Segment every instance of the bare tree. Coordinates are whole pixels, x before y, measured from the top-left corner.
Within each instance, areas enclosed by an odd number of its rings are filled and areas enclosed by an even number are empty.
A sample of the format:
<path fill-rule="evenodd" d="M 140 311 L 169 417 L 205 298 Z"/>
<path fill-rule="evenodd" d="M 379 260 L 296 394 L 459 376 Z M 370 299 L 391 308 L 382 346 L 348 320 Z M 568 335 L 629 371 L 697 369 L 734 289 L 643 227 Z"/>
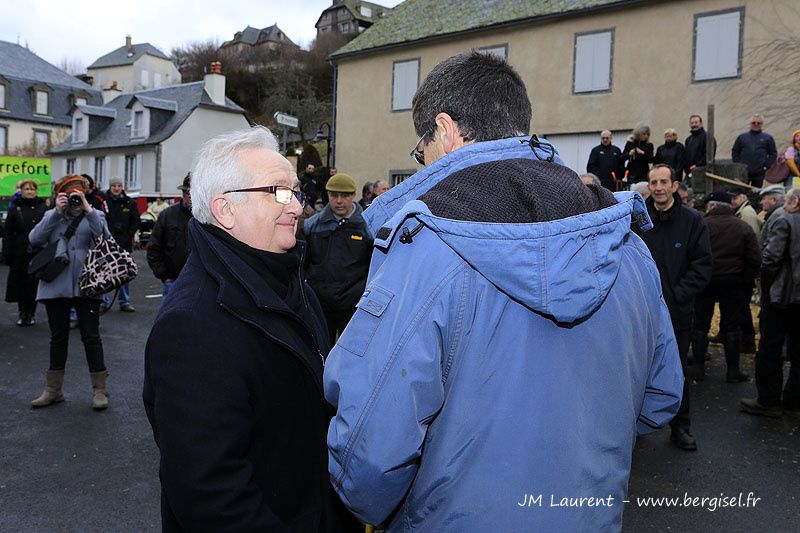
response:
<path fill-rule="evenodd" d="M 64 71 L 73 76 L 84 74 L 86 70 L 84 63 L 80 59 L 75 57 L 71 58 L 65 56 L 60 59 L 58 64 L 58 68 Z"/>

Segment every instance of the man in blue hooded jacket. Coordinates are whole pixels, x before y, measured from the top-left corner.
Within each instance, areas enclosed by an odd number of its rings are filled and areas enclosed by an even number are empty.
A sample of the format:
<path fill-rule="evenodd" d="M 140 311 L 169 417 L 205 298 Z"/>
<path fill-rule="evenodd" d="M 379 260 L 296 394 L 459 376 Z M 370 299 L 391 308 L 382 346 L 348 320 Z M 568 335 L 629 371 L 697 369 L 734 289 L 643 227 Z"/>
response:
<path fill-rule="evenodd" d="M 353 318 L 326 362 L 324 381 L 326 399 L 338 409 L 328 431 L 329 462 L 332 484 L 346 505 L 363 521 L 385 525 L 387 531 L 604 531 L 620 529 L 635 437 L 665 425 L 679 408 L 683 379 L 669 315 L 661 294 L 658 271 L 641 239 L 631 231 L 631 224 L 650 226 L 641 196 L 624 192 L 616 197 L 601 187 L 583 185 L 576 174 L 562 165 L 554 147 L 535 137 L 527 138 L 532 110 L 523 81 L 504 60 L 474 51 L 445 60 L 433 69 L 413 99 L 413 120 L 420 140 L 412 153 L 426 168 L 375 200 L 364 216 L 376 242 L 368 282 Z"/>

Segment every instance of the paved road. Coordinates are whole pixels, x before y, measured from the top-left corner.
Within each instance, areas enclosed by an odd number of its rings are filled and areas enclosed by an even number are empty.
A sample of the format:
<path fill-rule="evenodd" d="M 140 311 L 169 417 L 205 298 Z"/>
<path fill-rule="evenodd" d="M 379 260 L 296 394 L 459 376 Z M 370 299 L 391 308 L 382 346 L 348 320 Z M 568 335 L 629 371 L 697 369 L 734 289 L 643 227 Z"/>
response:
<path fill-rule="evenodd" d="M 47 361 L 48 338 L 43 308 L 39 313 L 40 323 L 31 329 L 14 327 L 16 307 L 0 302 L 0 531 L 157 531 L 159 527 L 159 487 L 157 477 L 157 453 L 141 403 L 144 342 L 161 299 L 145 297 L 160 294 L 160 283 L 153 278 L 140 251 L 135 256 L 143 268 L 131 291 L 137 313 L 110 312 L 101 318 L 101 331 L 109 370 L 110 410 L 98 413 L 92 411 L 89 377 L 77 331 L 72 334 L 65 386 L 66 402 L 34 412 L 29 402 L 41 392 Z M 800 419 L 772 421 L 737 413 L 737 398 L 753 393 L 753 384 L 725 385 L 720 357 L 717 353 L 704 383 L 693 386 L 694 430 L 700 449 L 697 453 L 686 453 L 669 446 L 667 430 L 639 440 L 634 452 L 629 503 L 625 506 L 625 532 L 673 531 L 784 532 L 800 530 L 798 491 L 800 487 Z M 727 497 L 751 493 L 760 500 L 755 507 L 711 511 L 707 508 L 644 507 L 636 504 L 636 497 L 715 497 L 722 492 Z M 5 288 L 6 266 L 0 267 L 0 292 Z"/>

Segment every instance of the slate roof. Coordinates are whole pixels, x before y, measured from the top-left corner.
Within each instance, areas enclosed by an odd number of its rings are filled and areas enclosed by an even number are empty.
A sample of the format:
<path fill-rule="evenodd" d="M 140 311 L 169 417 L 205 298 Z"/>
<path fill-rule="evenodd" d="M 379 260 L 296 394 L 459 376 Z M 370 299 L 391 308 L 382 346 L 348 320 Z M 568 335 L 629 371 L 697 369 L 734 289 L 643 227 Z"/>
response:
<path fill-rule="evenodd" d="M 82 81 L 42 59 L 26 48 L 11 42 L 0 41 L 0 75 L 10 83 L 6 94 L 8 111 L 0 111 L 0 120 L 12 119 L 63 126 L 71 126 L 71 111 L 74 104 L 74 96 L 79 94 L 87 99 L 90 104 L 102 104 L 101 93 Z M 45 83 L 51 90 L 51 117 L 34 115 L 33 100 L 31 94 L 32 86 Z"/>
<path fill-rule="evenodd" d="M 227 97 L 225 106 L 220 106 L 214 103 L 205 91 L 204 81 L 121 94 L 103 107 L 114 110 L 116 117 L 109 125 L 85 143 L 74 145 L 71 138 L 51 150 L 52 154 L 77 153 L 101 149 L 158 144 L 171 136 L 177 130 L 196 108 L 201 107 L 227 112 L 244 114 L 244 110 Z M 134 98 L 140 101 L 175 103 L 175 110 L 161 126 L 150 132 L 150 136 L 144 139 L 131 139 L 131 124 L 132 113 L 129 105 Z"/>
<path fill-rule="evenodd" d="M 394 47 L 471 31 L 485 30 L 494 27 L 527 23 L 539 19 L 552 18 L 584 12 L 646 2 L 647 0 L 441 0 L 406 0 L 392 10 L 392 15 L 379 20 L 369 29 L 330 56 L 335 59 L 363 53 L 377 49 Z"/>
<path fill-rule="evenodd" d="M 326 12 L 340 9 L 345 6 L 353 17 L 357 20 L 371 24 L 380 19 L 378 13 L 382 10 L 386 16 L 393 12 L 393 8 L 386 7 L 375 3 L 355 0 L 346 0 L 343 2 L 332 5 L 322 11 L 315 26 L 319 28 L 321 20 Z M 373 16 L 369 17 L 363 15 L 357 7 L 362 5 L 372 8 Z"/>
<path fill-rule="evenodd" d="M 86 115 L 91 116 L 97 116 L 107 118 L 112 118 L 112 119 L 116 117 L 116 110 L 112 108 L 102 106 L 86 105 L 77 105 L 76 107 L 82 112 Z"/>
<path fill-rule="evenodd" d="M 125 45 L 99 58 L 86 68 L 90 69 L 128 65 L 132 64 L 144 55 L 149 55 L 168 60 L 171 59 L 158 49 L 149 43 L 141 43 L 137 44 L 133 44 L 130 53 Z"/>
<path fill-rule="evenodd" d="M 289 39 L 285 32 L 279 29 L 276 23 L 275 25 L 261 29 L 255 28 L 248 25 L 245 29 L 240 32 L 236 32 L 233 39 L 222 44 L 222 46 L 226 46 L 238 43 L 247 44 L 253 46 L 259 43 L 262 33 L 264 41 L 273 42 L 283 44 L 297 45 Z M 279 37 L 279 33 L 284 33 L 284 38 L 282 41 Z"/>
<path fill-rule="evenodd" d="M 127 107 L 130 108 L 135 100 L 140 102 L 144 107 L 174 112 L 178 112 L 178 106 L 177 102 L 140 94 L 135 94 L 133 98 L 128 103 Z"/>

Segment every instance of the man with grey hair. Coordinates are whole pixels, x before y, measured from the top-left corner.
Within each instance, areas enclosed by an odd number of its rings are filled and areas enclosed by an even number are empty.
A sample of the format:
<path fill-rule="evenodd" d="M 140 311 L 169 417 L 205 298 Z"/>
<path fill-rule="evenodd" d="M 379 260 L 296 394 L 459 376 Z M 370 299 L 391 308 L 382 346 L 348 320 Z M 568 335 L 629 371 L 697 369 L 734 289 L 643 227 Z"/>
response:
<path fill-rule="evenodd" d="M 775 140 L 771 135 L 763 131 L 764 119 L 761 114 L 754 114 L 750 120 L 750 130 L 739 135 L 733 145 L 731 152 L 733 161 L 747 164 L 748 182 L 757 188 L 762 186 L 766 170 L 776 161 L 777 155 Z"/>
<path fill-rule="evenodd" d="M 650 190 L 648 182 L 636 182 L 629 187 L 632 192 L 637 192 L 641 195 L 644 200 L 648 199 L 650 195 Z"/>
<path fill-rule="evenodd" d="M 776 210 L 770 215 L 762 241 L 762 266 L 761 273 L 762 295 L 762 309 L 760 317 L 760 328 L 761 338 L 756 358 L 756 377 L 757 397 L 740 399 L 740 409 L 748 413 L 777 418 L 784 412 L 800 415 L 800 337 L 797 326 L 800 321 L 800 189 L 794 188 L 786 192 L 781 213 Z M 791 366 L 786 384 L 783 383 L 783 364 L 782 353 L 786 343 Z"/>
<path fill-rule="evenodd" d="M 375 199 L 382 194 L 389 190 L 390 186 L 386 180 L 379 180 L 374 183 L 373 188 L 373 193 Z"/>
<path fill-rule="evenodd" d="M 591 173 L 581 174 L 580 178 L 583 184 L 588 186 L 593 185 L 599 187 L 603 186 L 600 180 L 595 174 Z"/>
<path fill-rule="evenodd" d="M 323 358 L 329 349 L 323 313 L 302 272 L 304 246 L 295 239 L 296 224 L 304 204 L 294 166 L 278 153 L 275 137 L 262 126 L 214 137 L 202 147 L 192 171 L 192 219 L 188 224 L 193 250 L 160 310 L 146 345 L 143 401 L 160 453 L 161 509 L 163 531 L 293 531 L 336 532 L 349 530 L 343 523 L 344 512 L 329 483 L 324 442 L 330 411 L 322 395 Z"/>
<path fill-rule="evenodd" d="M 586 168 L 587 172 L 596 175 L 604 187 L 612 191 L 618 191 L 617 182 L 622 180 L 624 173 L 623 161 L 621 155 L 621 150 L 616 146 L 612 144 L 612 132 L 608 130 L 603 130 L 600 135 L 600 144 L 594 147 L 590 153 Z"/>

